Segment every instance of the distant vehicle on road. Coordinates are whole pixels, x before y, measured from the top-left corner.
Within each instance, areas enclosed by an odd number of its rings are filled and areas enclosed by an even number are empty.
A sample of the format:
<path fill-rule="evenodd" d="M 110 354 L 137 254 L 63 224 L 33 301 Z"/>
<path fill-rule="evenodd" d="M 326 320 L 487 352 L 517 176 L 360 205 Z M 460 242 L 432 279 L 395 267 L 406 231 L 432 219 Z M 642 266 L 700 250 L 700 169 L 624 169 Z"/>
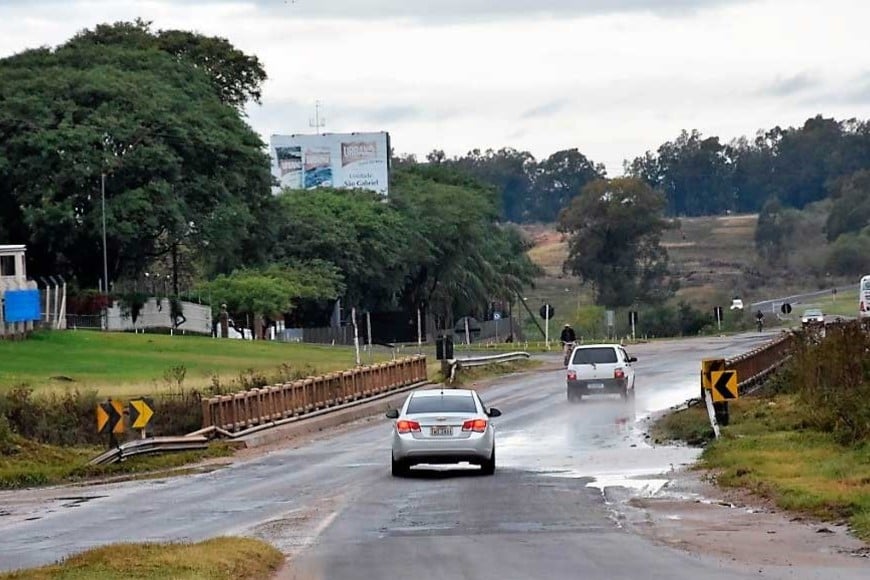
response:
<path fill-rule="evenodd" d="M 635 397 L 635 372 L 631 365 L 638 360 L 634 357 L 630 356 L 620 344 L 597 344 L 595 345 L 582 345 L 574 348 L 567 369 L 567 397 L 569 402 L 580 402 L 584 396 L 603 394 L 620 394 L 626 401 Z"/>
<path fill-rule="evenodd" d="M 744 304 L 742 300 L 738 297 L 735 296 L 732 300 L 732 302 L 730 306 L 730 310 L 743 310 L 744 308 Z"/>
<path fill-rule="evenodd" d="M 807 309 L 802 313 L 801 321 L 803 325 L 818 324 L 824 324 L 825 320 L 824 313 L 819 309 Z"/>
<path fill-rule="evenodd" d="M 859 318 L 870 318 L 870 275 L 866 275 L 861 278 L 859 285 Z"/>
<path fill-rule="evenodd" d="M 385 416 L 396 421 L 393 427 L 391 465 L 393 476 L 406 476 L 413 465 L 422 464 L 450 464 L 466 462 L 481 466 L 481 471 L 485 476 L 494 474 L 496 465 L 495 446 L 495 430 L 490 419 L 500 416 L 501 412 L 495 408 L 486 408 L 475 391 L 459 389 L 415 391 L 408 396 L 401 409 L 391 409 Z"/>

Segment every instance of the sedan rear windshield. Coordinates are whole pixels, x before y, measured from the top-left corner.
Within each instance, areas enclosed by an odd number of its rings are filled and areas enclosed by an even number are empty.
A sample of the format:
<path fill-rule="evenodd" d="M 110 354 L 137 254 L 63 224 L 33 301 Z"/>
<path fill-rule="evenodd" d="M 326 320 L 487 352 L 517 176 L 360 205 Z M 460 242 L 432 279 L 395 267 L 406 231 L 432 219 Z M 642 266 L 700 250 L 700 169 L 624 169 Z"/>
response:
<path fill-rule="evenodd" d="M 412 397 L 408 405 L 406 414 L 445 413 L 476 413 L 477 409 L 473 397 L 469 395 L 456 396 L 456 395 Z"/>
<path fill-rule="evenodd" d="M 582 348 L 575 351 L 571 364 L 608 364 L 617 362 L 617 356 L 614 348 L 606 347 L 600 347 L 596 348 Z"/>

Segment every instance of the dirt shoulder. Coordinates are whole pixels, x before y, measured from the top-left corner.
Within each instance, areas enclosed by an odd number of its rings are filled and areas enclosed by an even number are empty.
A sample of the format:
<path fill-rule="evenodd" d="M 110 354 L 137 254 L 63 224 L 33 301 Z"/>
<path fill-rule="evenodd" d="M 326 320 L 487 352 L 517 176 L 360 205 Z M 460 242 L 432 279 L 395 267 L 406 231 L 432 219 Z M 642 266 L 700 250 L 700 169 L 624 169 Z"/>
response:
<path fill-rule="evenodd" d="M 771 502 L 737 489 L 720 489 L 705 479 L 710 474 L 700 471 L 688 470 L 676 472 L 672 481 L 655 497 L 630 499 L 627 520 L 628 527 L 659 544 L 707 556 L 712 556 L 749 566 L 803 567 L 818 568 L 867 568 L 870 574 L 870 546 L 851 535 L 847 526 L 821 522 L 814 519 L 785 512 L 776 508 Z"/>

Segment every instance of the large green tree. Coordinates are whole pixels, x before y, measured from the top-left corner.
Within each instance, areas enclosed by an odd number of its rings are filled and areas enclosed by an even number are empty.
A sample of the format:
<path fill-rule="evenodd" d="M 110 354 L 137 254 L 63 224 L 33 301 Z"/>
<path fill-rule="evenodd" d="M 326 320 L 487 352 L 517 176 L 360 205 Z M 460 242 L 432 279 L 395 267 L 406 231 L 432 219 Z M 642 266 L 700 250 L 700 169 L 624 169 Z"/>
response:
<path fill-rule="evenodd" d="M 664 196 L 638 178 L 620 178 L 609 180 L 598 180 L 585 187 L 582 192 L 560 216 L 560 230 L 569 235 L 569 256 L 563 268 L 593 288 L 597 304 L 612 307 L 628 306 L 640 301 L 658 301 L 667 296 L 669 288 L 667 282 L 667 253 L 660 243 L 662 233 L 670 224 L 662 217 L 666 202 Z"/>
<path fill-rule="evenodd" d="M 157 257 L 174 253 L 181 244 L 198 252 L 213 270 L 226 271 L 258 256 L 260 225 L 271 212 L 269 164 L 261 140 L 243 120 L 234 99 L 216 88 L 214 76 L 187 58 L 152 45 L 155 36 L 142 26 L 121 24 L 83 33 L 55 50 L 36 49 L 0 60 L 0 204 L 0 226 L 12 240 L 29 243 L 34 275 L 59 273 L 93 286 L 102 275 L 101 208 L 101 175 L 106 175 L 106 218 L 110 279 L 136 274 Z M 241 94 L 249 94 L 256 84 L 239 84 Z M 140 44 L 130 41 L 133 35 L 149 41 Z"/>
<path fill-rule="evenodd" d="M 666 210 L 672 215 L 696 216 L 718 213 L 735 208 L 736 194 L 733 183 L 733 164 L 728 148 L 720 143 L 717 137 L 704 138 L 698 131 L 687 132 L 683 131 L 678 138 L 659 147 L 655 154 L 651 153 L 636 159 L 627 168 L 630 175 L 643 179 L 652 186 L 664 192 L 667 201 Z"/>
<path fill-rule="evenodd" d="M 832 195 L 834 202 L 826 224 L 826 233 L 829 241 L 833 241 L 843 234 L 850 233 L 857 233 L 866 228 L 870 227 L 870 171 L 862 170 L 839 181 L 835 187 Z"/>
<path fill-rule="evenodd" d="M 556 221 L 561 210 L 569 205 L 572 200 L 588 183 L 606 177 L 606 171 L 603 165 L 594 163 L 577 149 L 573 148 L 554 153 L 539 163 L 536 170 L 529 217 L 535 221 L 550 222 Z"/>
<path fill-rule="evenodd" d="M 409 266 L 404 301 L 409 306 L 425 306 L 449 323 L 457 315 L 483 312 L 490 300 L 511 298 L 525 285 L 530 284 L 537 271 L 526 255 L 524 242 L 513 228 L 498 225 L 498 192 L 450 168 L 435 165 L 428 167 L 416 166 L 394 174 L 393 203 L 406 218 L 411 230 L 407 243 L 407 262 Z"/>
<path fill-rule="evenodd" d="M 353 305 L 368 308 L 388 308 L 395 305 L 403 288 L 408 267 L 406 252 L 410 230 L 403 216 L 391 205 L 386 203 L 373 192 L 322 188 L 314 190 L 287 190 L 278 197 L 277 229 L 270 259 L 278 261 L 321 259 L 335 265 L 343 275 L 346 286 L 345 298 Z"/>
<path fill-rule="evenodd" d="M 275 265 L 260 269 L 241 269 L 228 274 L 222 274 L 200 288 L 201 292 L 207 293 L 211 295 L 213 309 L 225 304 L 229 313 L 239 322 L 246 317 L 261 316 L 274 319 L 289 313 L 303 301 L 333 300 L 340 296 L 344 288 L 340 273 L 333 265 L 322 261 L 314 261 L 289 265 Z"/>

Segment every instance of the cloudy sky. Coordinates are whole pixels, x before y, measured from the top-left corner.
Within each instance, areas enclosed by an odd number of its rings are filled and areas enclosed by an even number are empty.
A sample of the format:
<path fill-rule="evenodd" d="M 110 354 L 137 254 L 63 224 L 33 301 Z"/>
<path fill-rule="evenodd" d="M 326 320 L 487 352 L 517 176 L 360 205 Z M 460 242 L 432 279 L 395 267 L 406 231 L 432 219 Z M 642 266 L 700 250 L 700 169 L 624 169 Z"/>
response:
<path fill-rule="evenodd" d="M 249 107 L 250 124 L 262 134 L 309 132 L 316 99 L 321 101 L 329 132 L 389 130 L 396 151 L 421 155 L 437 147 L 453 156 L 475 148 L 516 147 L 540 157 L 574 146 L 618 176 L 624 161 L 675 137 L 681 129 L 695 129 L 729 139 L 776 125 L 797 125 L 811 115 L 870 118 L 870 36 L 866 33 L 870 4 L 867 0 L 199 0 L 0 0 L 0 57 L 41 45 L 58 45 L 77 31 L 102 22 L 142 18 L 153 21 L 156 28 L 180 28 L 226 37 L 239 48 L 262 59 L 270 78 L 264 89 L 263 105 Z"/>

